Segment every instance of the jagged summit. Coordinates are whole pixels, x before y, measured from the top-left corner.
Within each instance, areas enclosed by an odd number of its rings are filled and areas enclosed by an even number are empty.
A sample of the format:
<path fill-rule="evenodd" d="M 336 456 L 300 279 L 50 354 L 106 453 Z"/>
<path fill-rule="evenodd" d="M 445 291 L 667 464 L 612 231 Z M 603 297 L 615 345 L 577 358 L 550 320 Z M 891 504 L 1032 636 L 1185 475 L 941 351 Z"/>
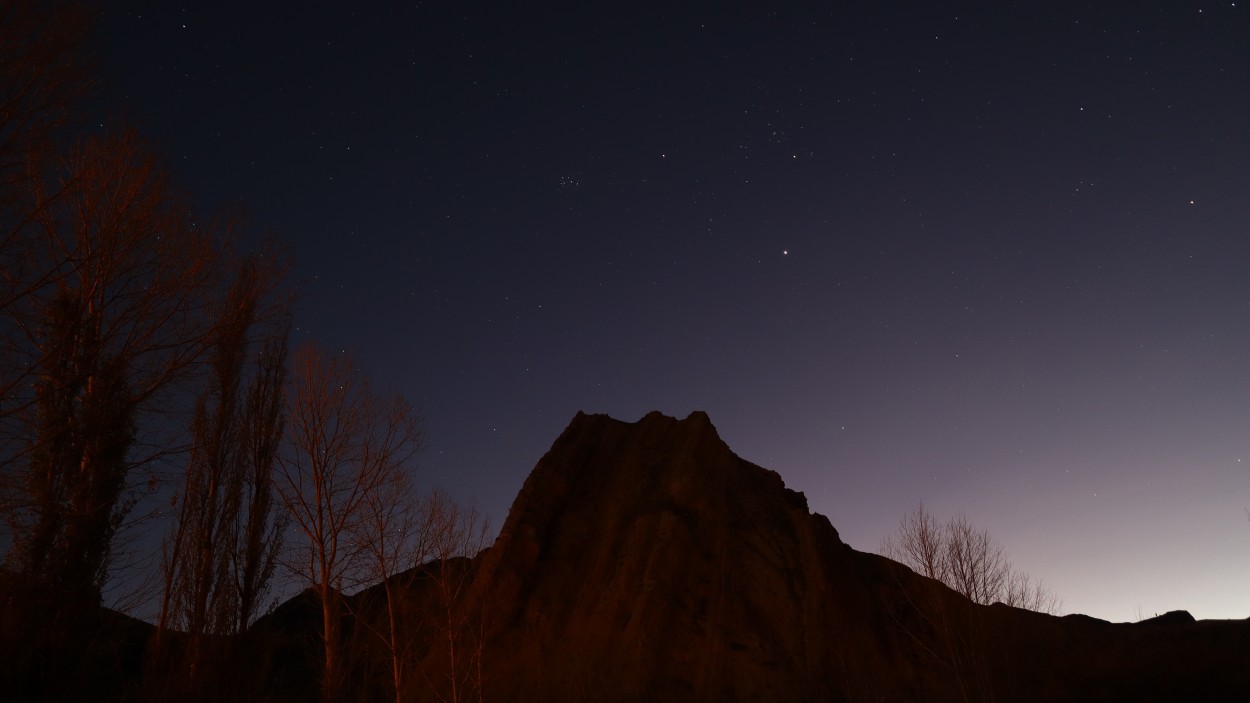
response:
<path fill-rule="evenodd" d="M 554 659 L 566 661 L 577 679 L 611 677 L 611 687 L 641 695 L 739 691 L 775 696 L 774 684 L 760 677 L 757 667 L 789 667 L 807 657 L 821 619 L 805 617 L 804 608 L 818 608 L 825 585 L 821 554 L 850 553 L 826 519 L 810 514 L 803 494 L 787 489 L 778 474 L 738 458 L 720 438 L 706 413 L 695 412 L 682 421 L 653 411 L 634 423 L 579 413 L 535 467 L 515 501 L 494 548 L 483 556 L 480 587 L 501 621 L 536 635 L 514 640 L 515 677 L 541 670 Z"/>
<path fill-rule="evenodd" d="M 807 500 L 801 493 L 787 489 L 777 473 L 739 459 L 721 439 L 706 412 L 696 411 L 681 420 L 652 411 L 633 424 L 602 415 L 578 412 L 530 474 L 514 502 L 500 534 L 500 542 L 508 540 L 524 524 L 531 533 L 540 533 L 564 512 L 564 499 L 581 497 L 605 491 L 617 502 L 646 498 L 689 517 L 707 510 L 709 497 L 694 488 L 699 487 L 726 492 L 764 488 L 785 496 L 786 502 L 807 511 Z M 735 481 L 745 485 L 730 485 Z"/>

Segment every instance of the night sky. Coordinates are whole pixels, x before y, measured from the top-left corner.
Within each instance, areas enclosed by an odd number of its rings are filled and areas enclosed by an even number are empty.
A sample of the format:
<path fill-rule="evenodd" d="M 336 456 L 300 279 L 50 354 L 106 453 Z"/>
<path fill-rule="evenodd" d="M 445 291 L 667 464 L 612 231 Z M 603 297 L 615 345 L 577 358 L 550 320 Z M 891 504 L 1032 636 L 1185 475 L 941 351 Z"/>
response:
<path fill-rule="evenodd" d="M 138 127 L 158 147 L 205 212 L 244 205 L 254 231 L 271 230 L 291 248 L 300 292 L 294 339 L 351 351 L 376 384 L 400 391 L 422 410 L 428 441 L 419 466 L 424 481 L 476 501 L 498 527 L 529 470 L 579 409 L 633 421 L 652 409 L 680 417 L 704 409 L 739 456 L 777 471 L 858 550 L 873 551 L 920 500 L 939 518 L 961 511 L 1004 543 L 1015 563 L 1062 596 L 1065 610 L 1120 621 L 1182 608 L 1201 618 L 1250 616 L 1250 24 L 1241 2 L 1009 3 L 797 3 L 802 9 L 625 3 L 537 9 L 534 3 L 254 3 L 109 2 L 100 4 L 97 43 L 101 109 Z"/>

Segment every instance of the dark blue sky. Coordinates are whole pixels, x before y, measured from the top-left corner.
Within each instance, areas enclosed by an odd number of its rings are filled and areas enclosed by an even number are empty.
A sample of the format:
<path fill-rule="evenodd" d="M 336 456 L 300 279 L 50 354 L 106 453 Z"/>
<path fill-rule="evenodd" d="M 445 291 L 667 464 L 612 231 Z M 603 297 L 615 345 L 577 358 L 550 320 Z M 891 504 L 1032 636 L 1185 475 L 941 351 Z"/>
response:
<path fill-rule="evenodd" d="M 1072 610 L 1116 620 L 1183 607 L 1200 617 L 1250 616 L 1250 435 L 1250 23 L 1241 4 L 1176 2 L 987 4 L 934 9 L 934 3 L 803 4 L 797 9 L 582 4 L 541 10 L 518 3 L 434 2 L 363 9 L 341 4 L 120 2 L 101 3 L 102 107 L 140 126 L 207 210 L 244 204 L 256 229 L 271 229 L 290 245 L 302 283 L 296 337 L 351 351 L 376 381 L 406 394 L 423 412 L 429 439 L 421 475 L 480 505 L 498 525 L 529 470 L 578 409 L 633 420 L 654 408 L 679 417 L 702 408 L 739 455 L 778 471 L 858 549 L 873 550 L 919 500 L 942 518 L 961 510 L 1002 539 L 1020 567 L 1045 579 Z"/>

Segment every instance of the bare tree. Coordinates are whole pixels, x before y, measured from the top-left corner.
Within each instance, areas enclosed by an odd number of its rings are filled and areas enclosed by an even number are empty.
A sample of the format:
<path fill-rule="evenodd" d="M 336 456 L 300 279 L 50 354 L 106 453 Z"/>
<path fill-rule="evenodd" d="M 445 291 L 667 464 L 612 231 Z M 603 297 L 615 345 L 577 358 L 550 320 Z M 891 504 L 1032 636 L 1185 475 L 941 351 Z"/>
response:
<path fill-rule="evenodd" d="M 98 600 L 100 587 L 107 575 L 111 539 L 133 504 L 124 498 L 135 468 L 148 466 L 172 447 L 156 437 L 167 424 L 163 422 L 168 400 L 193 373 L 211 338 L 214 299 L 220 294 L 225 250 L 207 227 L 198 227 L 186 217 L 190 207 L 173 190 L 152 156 L 129 134 L 88 140 L 70 156 L 64 172 L 69 191 L 40 213 L 26 250 L 31 268 L 44 272 L 39 285 L 2 311 L 0 333 L 7 356 L 3 374 L 9 410 L 0 416 L 6 517 L 12 540 L 10 562 L 44 593 L 60 592 L 72 600 Z"/>
<path fill-rule="evenodd" d="M 181 452 L 186 430 L 176 421 L 222 321 L 221 302 L 231 253 L 228 232 L 191 218 L 188 200 L 173 188 L 153 155 L 130 133 L 88 138 L 68 154 L 56 179 L 33 179 L 28 183 L 36 208 L 21 235 L 21 260 L 0 266 L 5 285 L 25 286 L 21 295 L 0 308 L 0 505 L 7 530 L 7 565 L 13 572 L 5 601 L 3 644 L 31 654 L 30 670 L 39 670 L 48 659 L 22 641 L 23 621 L 38 622 L 46 646 L 70 650 L 69 634 L 90 631 L 80 622 L 99 606 L 120 530 L 128 524 L 136 502 L 157 484 L 166 459 Z M 62 678 L 45 668 L 32 676 L 52 687 Z"/>
<path fill-rule="evenodd" d="M 419 496 L 409 474 L 399 474 L 367 501 L 367 519 L 362 522 L 358 540 L 368 564 L 366 578 L 381 584 L 384 611 L 379 618 L 374 600 L 361 601 L 362 612 L 356 612 L 356 625 L 382 641 L 389 661 L 390 687 L 398 703 L 414 694 L 408 666 L 419 653 L 412 647 L 421 642 L 432 643 L 435 663 L 420 670 L 429 689 L 438 700 L 466 701 L 480 691 L 484 618 L 482 612 L 467 605 L 464 596 L 474 574 L 472 558 L 484 547 L 490 524 L 471 506 L 458 505 L 439 489 Z"/>
<path fill-rule="evenodd" d="M 898 531 L 885 539 L 880 553 L 904 564 L 921 574 L 940 581 L 976 603 L 991 604 L 995 602 L 1054 614 L 1060 612 L 1061 602 L 1044 584 L 1013 568 L 1004 549 L 986 530 L 977 528 L 962 514 L 943 524 L 939 523 L 921 504 L 901 520 Z"/>
<path fill-rule="evenodd" d="M 172 529 L 166 536 L 161 567 L 163 590 L 154 646 L 153 669 L 170 670 L 162 644 L 165 631 L 175 628 L 184 632 L 181 690 L 209 695 L 205 681 L 222 682 L 219 672 L 204 672 L 209 664 L 225 665 L 225 652 L 205 652 L 206 642 L 224 642 L 219 636 L 240 634 L 252 620 L 258 599 L 267 587 L 281 543 L 281 521 L 272 498 L 271 479 L 283 426 L 280 409 L 285 382 L 286 323 L 279 322 L 253 359 L 252 333 L 269 317 L 267 298 L 282 275 L 273 257 L 262 255 L 244 261 L 226 297 L 221 321 L 214 331 L 208 382 L 195 407 L 192 424 L 192 447 L 188 455 Z"/>
<path fill-rule="evenodd" d="M 976 528 L 961 514 L 951 519 L 945 526 L 945 557 L 948 585 L 975 602 L 985 604 L 1002 600 L 1011 570 L 1011 566 L 1002 547 L 983 529 Z"/>
<path fill-rule="evenodd" d="M 84 65 L 83 47 L 90 23 L 85 7 L 73 3 L 44 0 L 13 0 L 0 3 L 0 128 L 0 513 L 8 516 L 22 507 L 14 457 L 22 452 L 21 425 L 13 419 L 21 412 L 30 412 L 34 402 L 32 390 L 36 371 L 30 364 L 29 349 L 17 343 L 21 336 L 10 309 L 48 284 L 58 271 L 41 265 L 39 219 L 58 199 L 49 195 L 45 180 L 59 169 L 56 133 L 80 114 L 76 106 L 89 91 L 90 79 Z M 11 519 L 0 525 L 0 549 L 13 539 Z M 56 191 L 64 197 L 75 179 L 67 176 Z"/>
<path fill-rule="evenodd" d="M 237 599 L 235 633 L 245 632 L 258 616 L 262 602 L 269 594 L 272 579 L 283 545 L 288 519 L 285 511 L 280 512 L 277 497 L 274 493 L 274 474 L 285 423 L 284 395 L 287 372 L 287 327 L 285 323 L 262 346 L 254 378 L 244 408 L 242 445 L 244 472 L 240 499 L 244 517 L 238 527 L 237 542 L 231 555 L 234 562 L 231 569 Z"/>
<path fill-rule="evenodd" d="M 0 286 L 0 311 L 29 292 L 41 271 L 23 271 L 28 226 L 35 221 L 44 202 L 34 199 L 32 187 L 54 164 L 56 132 L 82 114 L 76 107 L 92 88 L 83 48 L 90 24 L 89 14 L 82 4 L 55 0 L 5 0 L 0 9 L 0 87 L 0 269 L 7 286 Z M 16 276 L 19 271 L 31 275 Z"/>
<path fill-rule="evenodd" d="M 1001 601 L 1006 605 L 1051 614 L 1059 614 L 1062 610 L 1062 602 L 1057 595 L 1048 589 L 1042 581 L 1031 577 L 1027 573 L 1012 569 L 1002 595 Z"/>
<path fill-rule="evenodd" d="M 376 397 L 348 355 L 328 357 L 311 345 L 298 349 L 293 360 L 287 427 L 288 450 L 280 455 L 278 490 L 305 545 L 299 568 L 320 596 L 322 606 L 324 655 L 322 688 L 327 700 L 336 697 L 342 673 L 340 630 L 343 590 L 359 583 L 364 554 L 354 537 L 364 531 L 370 517 L 370 506 L 382 505 L 379 495 L 392 488 L 419 445 L 420 437 L 413 409 L 399 396 L 386 401 Z"/>
<path fill-rule="evenodd" d="M 908 565 L 923 575 L 945 582 L 949 579 L 947 562 L 945 556 L 945 537 L 943 528 L 931 514 L 921 504 L 915 509 L 904 516 L 896 533 L 886 537 L 881 552 L 886 556 Z"/>
<path fill-rule="evenodd" d="M 5 197 L 20 194 L 20 185 L 32 170 L 32 163 L 51 147 L 53 133 L 77 114 L 76 105 L 87 93 L 91 84 L 82 49 L 90 24 L 90 19 L 85 7 L 77 3 L 42 0 L 6 0 L 0 7 L 0 25 L 6 28 L 0 35 L 0 180 Z"/>
<path fill-rule="evenodd" d="M 397 703 L 402 700 L 408 650 L 414 639 L 405 636 L 408 625 L 401 602 L 401 572 L 408 571 L 404 586 L 412 584 L 411 572 L 415 555 L 423 550 L 426 526 L 422 520 L 420 501 L 409 472 L 397 472 L 365 498 L 364 517 L 358 525 L 355 540 L 363 555 L 365 578 L 380 584 L 383 592 L 385 614 L 384 623 L 380 628 L 372 626 L 370 617 L 357 615 L 357 623 L 382 639 L 389 660 L 390 682 Z"/>
<path fill-rule="evenodd" d="M 439 614 L 436 630 L 442 642 L 443 680 L 429 680 L 437 699 L 449 703 L 462 703 L 475 698 L 481 700 L 484 636 L 487 614 L 481 610 L 466 607 L 465 596 L 474 574 L 474 564 L 470 559 L 485 547 L 489 530 L 489 522 L 481 517 L 474 506 L 461 506 L 440 491 L 433 491 L 425 503 L 427 531 L 426 539 L 433 556 L 421 566 L 424 576 L 433 583 Z"/>

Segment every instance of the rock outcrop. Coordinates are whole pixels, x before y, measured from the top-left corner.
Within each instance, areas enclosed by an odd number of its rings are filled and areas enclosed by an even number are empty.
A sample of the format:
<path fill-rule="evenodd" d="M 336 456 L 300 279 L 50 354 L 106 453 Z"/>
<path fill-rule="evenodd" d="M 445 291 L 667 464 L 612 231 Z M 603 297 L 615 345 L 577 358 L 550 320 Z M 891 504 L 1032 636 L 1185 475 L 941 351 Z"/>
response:
<path fill-rule="evenodd" d="M 481 680 L 487 698 L 495 700 L 602 701 L 1084 700 L 1089 701 L 1194 700 L 1250 691 L 1250 623 L 1166 620 L 1146 629 L 1079 616 L 1062 618 L 1001 606 L 980 606 L 890 560 L 848 548 L 826 518 L 809 512 L 804 495 L 786 488 L 778 475 L 733 455 L 703 412 L 679 421 L 653 412 L 634 424 L 579 413 L 528 477 L 494 546 L 480 556 L 475 580 L 463 606 L 484 616 Z"/>
<path fill-rule="evenodd" d="M 632 425 L 601 416 L 578 415 L 531 474 L 515 503 L 495 547 L 483 556 L 477 595 L 494 623 L 490 683 L 502 689 L 541 690 L 554 701 L 593 698 L 609 693 L 615 699 L 797 700 L 796 695 L 834 690 L 830 677 L 853 676 L 854 661 L 838 660 L 826 646 L 828 628 L 854 627 L 830 590 L 845 559 L 854 557 L 825 518 L 809 514 L 804 496 L 786 488 L 778 475 L 737 458 L 718 436 L 707 416 L 697 412 L 681 422 L 653 412 Z"/>

